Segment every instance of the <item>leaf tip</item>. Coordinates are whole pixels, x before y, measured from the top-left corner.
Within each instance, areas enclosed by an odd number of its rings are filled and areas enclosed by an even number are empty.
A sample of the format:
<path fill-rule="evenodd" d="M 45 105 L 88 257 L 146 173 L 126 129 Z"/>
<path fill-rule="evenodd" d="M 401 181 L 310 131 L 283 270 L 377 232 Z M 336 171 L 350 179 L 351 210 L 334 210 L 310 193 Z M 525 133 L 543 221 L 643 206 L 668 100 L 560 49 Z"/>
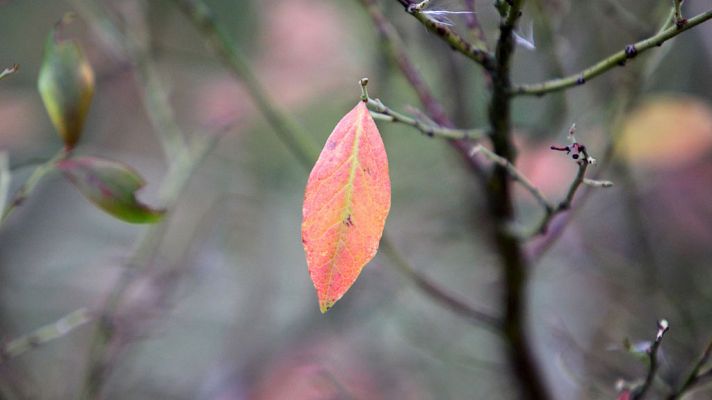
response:
<path fill-rule="evenodd" d="M 333 300 L 321 300 L 319 306 L 320 304 L 320 310 L 322 314 L 324 314 L 329 310 L 332 308 L 335 303 L 335 301 Z"/>

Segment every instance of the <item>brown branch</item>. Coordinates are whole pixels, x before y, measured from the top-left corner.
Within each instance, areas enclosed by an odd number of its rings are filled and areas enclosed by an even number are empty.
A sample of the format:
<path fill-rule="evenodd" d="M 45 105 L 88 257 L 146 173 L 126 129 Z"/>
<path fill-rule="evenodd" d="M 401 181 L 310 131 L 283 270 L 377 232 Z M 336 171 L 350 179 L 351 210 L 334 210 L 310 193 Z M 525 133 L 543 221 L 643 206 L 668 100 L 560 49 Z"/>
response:
<path fill-rule="evenodd" d="M 431 32 L 447 43 L 452 49 L 461 53 L 483 67 L 487 71 L 494 71 L 494 56 L 485 49 L 473 44 L 469 42 L 445 24 L 432 18 L 415 7 L 416 2 L 408 0 L 398 0 L 399 3 L 404 6 L 405 10 L 413 16 Z"/>
<path fill-rule="evenodd" d="M 706 347 L 699 359 L 694 366 L 681 386 L 667 397 L 668 400 L 676 400 L 681 398 L 690 391 L 701 383 L 712 374 L 712 369 L 705 372 L 701 372 L 702 368 L 707 364 L 712 354 L 712 339 Z"/>
<path fill-rule="evenodd" d="M 644 382 L 631 393 L 631 400 L 642 400 L 646 395 L 652 385 L 659 366 L 658 361 L 658 351 L 665 333 L 668 331 L 669 327 L 667 320 L 663 319 L 658 322 L 658 328 L 655 339 L 651 345 L 647 350 L 649 364 L 648 365 L 648 370 Z"/>
<path fill-rule="evenodd" d="M 503 301 L 505 310 L 504 323 L 505 338 L 508 344 L 507 355 L 519 388 L 519 397 L 537 400 L 543 400 L 551 398 L 543 373 L 536 359 L 527 327 L 527 299 L 528 267 L 519 239 L 509 228 L 514 218 L 513 198 L 509 177 L 509 173 L 505 167 L 496 166 L 487 186 L 487 193 L 490 212 L 493 218 L 492 233 L 494 244 L 500 257 L 504 275 Z M 495 52 L 496 62 L 493 72 L 493 90 L 489 113 L 492 134 L 491 139 L 495 153 L 513 165 L 515 160 L 515 150 L 511 136 L 511 98 L 509 94 L 511 87 L 510 72 L 512 56 L 515 48 L 513 33 L 521 13 L 524 0 L 512 0 L 507 7 L 502 3 L 504 15 L 500 25 L 500 33 Z"/>

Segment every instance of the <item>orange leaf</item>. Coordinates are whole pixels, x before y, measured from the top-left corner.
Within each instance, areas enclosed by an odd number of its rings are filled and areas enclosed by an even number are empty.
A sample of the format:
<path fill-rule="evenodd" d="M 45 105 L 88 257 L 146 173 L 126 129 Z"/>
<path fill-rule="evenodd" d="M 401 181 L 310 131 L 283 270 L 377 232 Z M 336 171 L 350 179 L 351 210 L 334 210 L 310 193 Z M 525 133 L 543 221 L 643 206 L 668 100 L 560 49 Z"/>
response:
<path fill-rule="evenodd" d="M 360 101 L 335 127 L 310 174 L 306 188 L 303 208 L 302 239 L 305 250 L 309 272 L 317 292 L 321 313 L 325 312 L 348 291 L 365 265 L 375 256 L 390 207 L 391 190 L 386 152 L 379 132 L 365 104 Z"/>

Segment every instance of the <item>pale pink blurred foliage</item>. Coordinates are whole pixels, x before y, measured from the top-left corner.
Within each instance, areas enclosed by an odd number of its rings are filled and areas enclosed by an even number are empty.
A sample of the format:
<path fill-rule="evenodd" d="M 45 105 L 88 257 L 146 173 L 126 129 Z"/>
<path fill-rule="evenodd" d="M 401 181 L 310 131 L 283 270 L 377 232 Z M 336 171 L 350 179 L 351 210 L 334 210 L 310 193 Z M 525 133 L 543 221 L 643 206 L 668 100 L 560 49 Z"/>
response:
<path fill-rule="evenodd" d="M 525 151 L 521 151 L 517 160 L 517 166 L 531 181 L 536 186 L 549 198 L 553 200 L 558 196 L 564 194 L 571 181 L 576 174 L 577 168 L 576 162 L 563 153 L 553 151 L 548 147 L 551 145 L 567 145 L 566 137 L 562 135 L 553 142 L 533 145 L 529 143 L 518 143 L 521 149 L 526 149 Z M 524 198 L 529 198 L 529 194 L 524 194 Z"/>
<path fill-rule="evenodd" d="M 647 218 L 655 222 L 660 227 L 669 233 L 668 237 L 673 248 L 707 250 L 712 242 L 712 230 L 709 225 L 712 220 L 712 175 L 712 163 L 708 161 L 701 161 L 681 168 L 665 170 L 648 177 L 642 197 L 648 211 Z M 663 213 L 657 213 L 656 210 L 668 210 Z M 694 257 L 693 253 L 685 256 Z"/>
<path fill-rule="evenodd" d="M 377 382 L 377 371 L 368 369 L 365 361 L 361 355 L 353 351 L 349 351 L 341 338 L 339 343 L 335 337 L 334 340 L 324 340 L 305 346 L 299 350 L 297 346 L 279 358 L 275 359 L 259 377 L 248 398 L 255 400 L 267 400 L 290 399 L 294 400 L 345 399 L 385 399 L 384 395 L 379 392 Z"/>
<path fill-rule="evenodd" d="M 316 0 L 302 0 L 280 1 L 264 1 L 262 30 L 258 40 L 260 53 L 253 63 L 259 78 L 277 104 L 286 109 L 300 108 L 337 90 L 353 90 L 355 100 L 359 94 L 356 83 L 360 77 L 364 60 L 349 42 L 351 38 L 347 16 L 336 3 Z M 197 116 L 201 121 L 240 117 L 254 114 L 254 108 L 248 105 L 250 97 L 239 82 L 229 75 L 207 77 L 196 91 Z"/>

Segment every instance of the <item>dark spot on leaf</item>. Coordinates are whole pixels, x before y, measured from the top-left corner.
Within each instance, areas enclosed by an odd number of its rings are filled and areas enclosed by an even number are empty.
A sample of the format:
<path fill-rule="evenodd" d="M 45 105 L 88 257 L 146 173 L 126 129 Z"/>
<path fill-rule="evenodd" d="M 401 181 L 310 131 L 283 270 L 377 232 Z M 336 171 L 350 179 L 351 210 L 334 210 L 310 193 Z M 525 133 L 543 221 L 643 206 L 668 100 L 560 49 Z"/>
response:
<path fill-rule="evenodd" d="M 346 219 L 342 222 L 347 226 L 350 227 L 354 225 L 352 220 L 351 215 L 348 215 Z"/>

